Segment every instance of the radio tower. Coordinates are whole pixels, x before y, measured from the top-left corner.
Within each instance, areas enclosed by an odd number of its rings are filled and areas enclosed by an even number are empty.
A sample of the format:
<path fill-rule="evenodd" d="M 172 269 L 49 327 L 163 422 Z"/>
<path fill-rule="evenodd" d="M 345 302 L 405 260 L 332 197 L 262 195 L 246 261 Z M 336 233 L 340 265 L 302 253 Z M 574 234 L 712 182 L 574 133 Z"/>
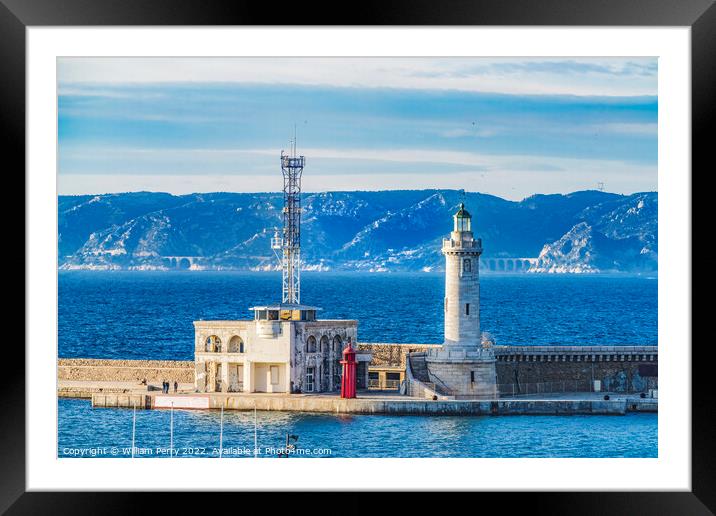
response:
<path fill-rule="evenodd" d="M 294 136 L 290 143 L 291 149 L 289 155 L 281 151 L 281 166 L 283 177 L 283 233 L 280 237 L 277 230 L 271 242 L 272 248 L 278 257 L 282 270 L 282 304 L 300 304 L 300 230 L 301 208 L 300 204 L 301 178 L 305 162 L 305 156 L 297 156 L 296 149 L 296 134 L 294 130 Z"/>

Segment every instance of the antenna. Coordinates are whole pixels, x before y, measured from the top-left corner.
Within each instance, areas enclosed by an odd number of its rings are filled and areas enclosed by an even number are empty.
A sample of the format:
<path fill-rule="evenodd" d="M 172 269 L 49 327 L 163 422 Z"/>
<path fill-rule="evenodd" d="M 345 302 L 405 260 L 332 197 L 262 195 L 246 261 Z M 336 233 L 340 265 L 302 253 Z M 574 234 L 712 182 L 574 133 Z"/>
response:
<path fill-rule="evenodd" d="M 294 131 L 293 136 L 289 138 L 289 154 L 291 158 L 295 158 L 296 156 L 297 138 L 297 130 L 295 122 L 294 125 Z"/>
<path fill-rule="evenodd" d="M 276 254 L 282 269 L 282 303 L 291 304 L 300 304 L 300 232 L 301 212 L 300 199 L 302 174 L 305 163 L 305 157 L 296 155 L 296 127 L 294 123 L 294 136 L 291 142 L 290 156 L 281 151 L 281 167 L 284 181 L 283 188 L 283 195 L 284 203 L 282 213 L 283 220 L 282 237 L 278 237 L 278 231 L 271 240 L 271 246 Z"/>

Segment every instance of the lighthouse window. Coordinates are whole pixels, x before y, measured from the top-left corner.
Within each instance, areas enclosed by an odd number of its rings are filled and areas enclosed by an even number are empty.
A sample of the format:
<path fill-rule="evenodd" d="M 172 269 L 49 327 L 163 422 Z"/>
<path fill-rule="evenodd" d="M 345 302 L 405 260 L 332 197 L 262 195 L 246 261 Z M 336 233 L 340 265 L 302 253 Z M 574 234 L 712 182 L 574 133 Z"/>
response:
<path fill-rule="evenodd" d="M 465 313 L 466 315 L 470 315 L 470 305 L 468 302 L 465 306 Z"/>
<path fill-rule="evenodd" d="M 463 272 L 471 272 L 471 259 L 464 259 L 463 262 Z"/>

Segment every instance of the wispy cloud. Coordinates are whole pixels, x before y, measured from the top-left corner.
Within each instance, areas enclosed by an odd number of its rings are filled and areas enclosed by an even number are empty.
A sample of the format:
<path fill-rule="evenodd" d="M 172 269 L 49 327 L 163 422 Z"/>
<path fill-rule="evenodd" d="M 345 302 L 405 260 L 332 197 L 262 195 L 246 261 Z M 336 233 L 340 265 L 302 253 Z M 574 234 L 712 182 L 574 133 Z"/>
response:
<path fill-rule="evenodd" d="M 227 189 L 239 191 L 276 190 L 279 186 L 278 153 L 298 124 L 299 147 L 309 160 L 304 185 L 309 189 L 471 188 L 512 198 L 538 193 L 563 192 L 593 187 L 604 181 L 610 190 L 623 193 L 656 188 L 658 103 L 656 95 L 657 61 L 653 58 L 556 59 L 412 58 L 62 58 L 58 64 L 58 93 L 59 181 L 61 193 L 87 193 L 149 189 L 181 193 Z"/>
<path fill-rule="evenodd" d="M 360 88 L 389 88 L 447 90 L 539 95 L 545 94 L 613 96 L 656 95 L 656 60 L 652 58 L 589 58 L 580 60 L 573 58 L 478 58 L 167 58 L 63 58 L 59 60 L 58 74 L 59 84 L 63 87 L 82 84 L 181 83 L 287 84 Z"/>
<path fill-rule="evenodd" d="M 602 130 L 619 134 L 630 135 L 635 135 L 656 137 L 658 133 L 658 127 L 657 123 L 610 123 L 597 127 L 598 130 Z"/>
<path fill-rule="evenodd" d="M 361 189 L 459 187 L 460 180 L 476 189 L 515 199 L 539 192 L 550 192 L 549 187 L 568 190 L 595 188 L 598 182 L 606 182 L 613 191 L 656 190 L 656 166 L 624 162 L 619 160 L 597 160 L 521 155 L 493 155 L 476 153 L 434 150 L 397 149 L 391 150 L 315 148 L 304 148 L 303 152 L 309 157 L 307 171 L 304 177 L 306 190 L 318 191 L 328 189 Z M 87 164 L 86 172 L 61 175 L 61 192 L 67 194 L 96 193 L 97 184 L 103 185 L 101 192 L 124 191 L 140 177 L 138 184 L 163 184 L 161 190 L 175 193 L 220 190 L 222 184 L 231 184 L 236 191 L 266 191 L 279 189 L 280 181 L 277 149 L 77 149 L 64 159 Z M 104 174 L 112 180 L 102 179 L 92 172 L 95 167 L 110 171 Z"/>
<path fill-rule="evenodd" d="M 478 127 L 473 129 L 457 128 L 445 130 L 438 133 L 441 136 L 445 138 L 484 138 L 494 136 L 499 132 L 495 129 L 485 129 Z"/>

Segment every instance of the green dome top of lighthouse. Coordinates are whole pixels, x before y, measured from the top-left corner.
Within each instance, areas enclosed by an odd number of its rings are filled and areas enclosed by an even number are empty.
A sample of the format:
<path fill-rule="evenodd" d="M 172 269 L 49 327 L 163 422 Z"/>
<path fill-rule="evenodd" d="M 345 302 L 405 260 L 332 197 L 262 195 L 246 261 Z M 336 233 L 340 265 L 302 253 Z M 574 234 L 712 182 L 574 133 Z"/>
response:
<path fill-rule="evenodd" d="M 461 203 L 457 212 L 453 215 L 454 221 L 454 231 L 459 232 L 467 231 L 471 231 L 471 216 L 469 212 L 465 209 L 464 203 Z"/>
<path fill-rule="evenodd" d="M 471 216 L 469 212 L 465 209 L 464 203 L 460 203 L 459 210 L 455 213 L 454 217 L 459 218 L 471 218 Z"/>

